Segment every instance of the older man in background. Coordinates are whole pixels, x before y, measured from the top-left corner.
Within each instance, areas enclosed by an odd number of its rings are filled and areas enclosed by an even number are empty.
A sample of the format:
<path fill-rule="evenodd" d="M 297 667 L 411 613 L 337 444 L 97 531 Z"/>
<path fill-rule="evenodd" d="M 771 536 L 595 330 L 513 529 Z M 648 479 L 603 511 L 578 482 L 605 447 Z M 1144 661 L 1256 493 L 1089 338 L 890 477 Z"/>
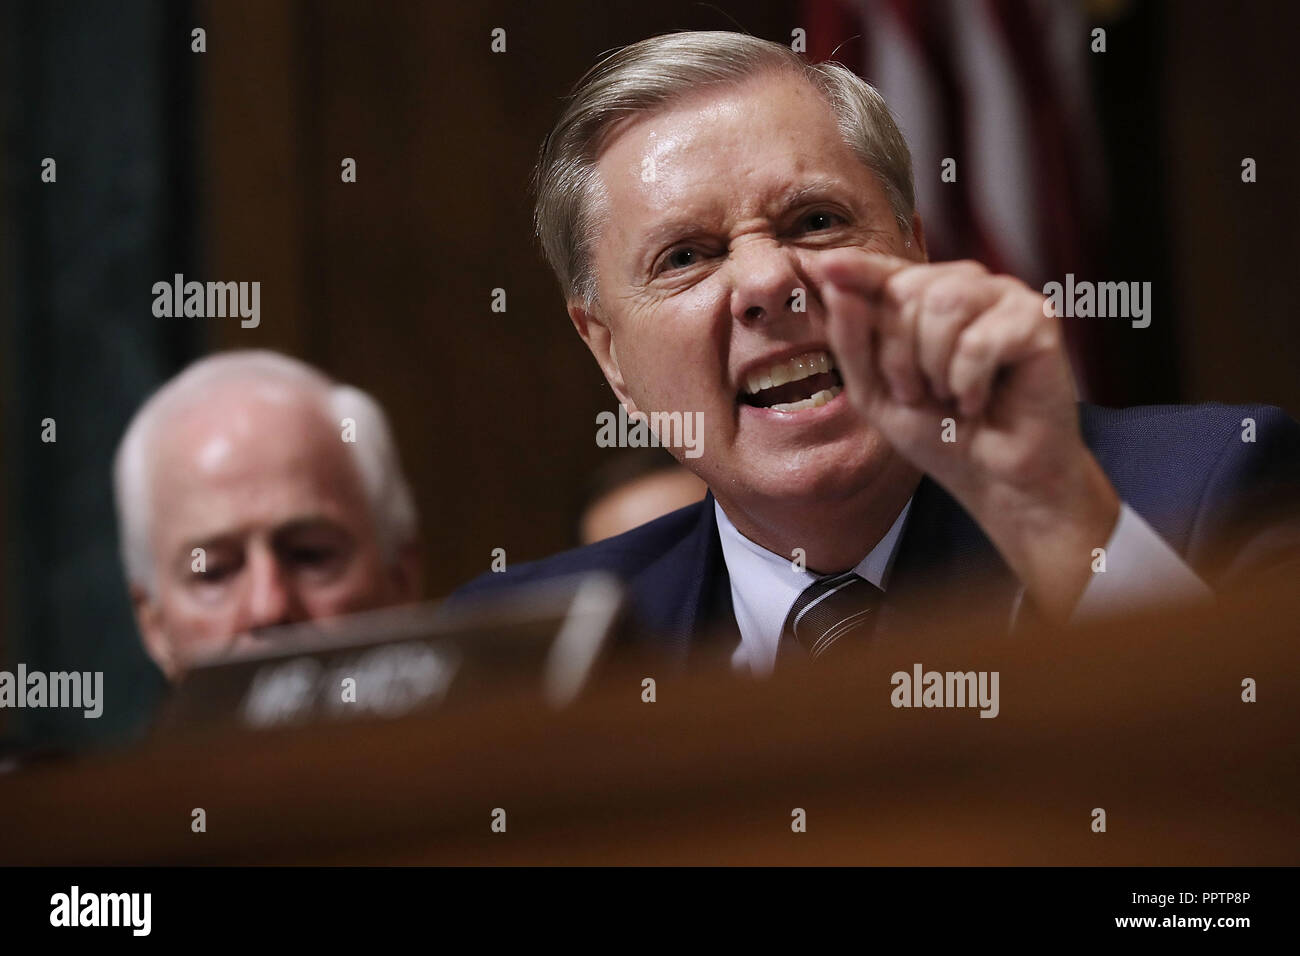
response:
<path fill-rule="evenodd" d="M 416 512 L 384 411 L 368 394 L 335 382 L 304 363 L 264 350 L 217 354 L 194 363 L 157 391 L 133 417 L 115 455 L 114 480 L 122 553 L 138 625 L 146 650 L 170 680 L 182 675 L 189 661 L 255 643 L 266 628 L 416 601 L 422 592 Z"/>

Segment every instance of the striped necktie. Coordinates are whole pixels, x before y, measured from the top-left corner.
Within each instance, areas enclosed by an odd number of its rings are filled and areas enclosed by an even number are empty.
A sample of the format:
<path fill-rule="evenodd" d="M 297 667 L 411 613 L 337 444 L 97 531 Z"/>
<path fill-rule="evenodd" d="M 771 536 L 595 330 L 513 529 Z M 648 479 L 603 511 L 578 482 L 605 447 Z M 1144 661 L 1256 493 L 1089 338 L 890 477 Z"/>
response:
<path fill-rule="evenodd" d="M 799 595 L 787 617 L 782 632 L 782 644 L 792 641 L 815 660 L 825 655 L 830 648 L 845 638 L 853 637 L 852 644 L 869 637 L 875 626 L 878 608 L 885 592 L 854 572 L 850 571 L 819 578 Z"/>

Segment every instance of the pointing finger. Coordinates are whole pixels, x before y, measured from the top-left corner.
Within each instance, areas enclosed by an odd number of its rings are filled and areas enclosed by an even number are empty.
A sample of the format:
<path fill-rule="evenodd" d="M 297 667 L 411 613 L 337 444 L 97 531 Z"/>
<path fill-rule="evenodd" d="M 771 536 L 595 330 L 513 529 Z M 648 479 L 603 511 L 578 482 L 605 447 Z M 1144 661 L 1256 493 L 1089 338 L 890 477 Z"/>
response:
<path fill-rule="evenodd" d="M 882 294 L 886 283 L 893 276 L 906 269 L 921 264 L 912 260 L 881 254 L 871 253 L 855 248 L 844 248 L 825 251 L 812 258 L 807 267 L 810 277 L 820 285 L 831 283 L 866 295 L 875 296 Z"/>

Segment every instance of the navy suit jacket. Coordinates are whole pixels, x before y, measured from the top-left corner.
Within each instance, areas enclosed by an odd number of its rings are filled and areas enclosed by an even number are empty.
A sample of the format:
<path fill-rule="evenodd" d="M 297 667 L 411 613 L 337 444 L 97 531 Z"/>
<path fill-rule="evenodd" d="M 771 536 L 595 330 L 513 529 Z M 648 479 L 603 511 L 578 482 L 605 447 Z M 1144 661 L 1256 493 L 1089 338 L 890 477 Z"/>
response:
<path fill-rule="evenodd" d="M 1124 502 L 1145 519 L 1208 583 L 1217 587 L 1250 570 L 1296 557 L 1300 526 L 1277 521 L 1277 506 L 1294 515 L 1300 496 L 1300 426 L 1277 407 L 1209 404 L 1196 406 L 1144 406 L 1116 410 L 1080 404 L 1081 434 Z M 738 635 L 711 494 L 701 501 L 613 538 L 477 578 L 453 594 L 452 601 L 498 594 L 516 585 L 593 570 L 613 571 L 628 585 L 630 603 L 647 638 L 683 656 L 705 645 L 734 647 Z M 976 615 L 1007 621 L 1019 583 L 977 524 L 939 485 L 924 477 L 916 491 L 888 582 L 878 630 L 897 630 L 902 622 L 968 628 Z M 1244 419 L 1255 421 L 1255 441 L 1243 441 Z"/>

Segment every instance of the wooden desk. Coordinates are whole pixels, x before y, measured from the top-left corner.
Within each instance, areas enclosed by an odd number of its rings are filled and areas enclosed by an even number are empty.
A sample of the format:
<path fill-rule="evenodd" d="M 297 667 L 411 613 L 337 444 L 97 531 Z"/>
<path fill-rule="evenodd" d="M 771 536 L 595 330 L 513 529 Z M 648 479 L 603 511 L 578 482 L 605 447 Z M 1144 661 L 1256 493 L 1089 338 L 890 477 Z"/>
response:
<path fill-rule="evenodd" d="M 723 864 L 995 864 L 1194 865 L 1300 863 L 1300 718 L 1300 600 L 1257 592 L 1224 599 L 1214 614 L 1168 615 L 1064 633 L 1048 631 L 1017 637 L 939 633 L 865 650 L 842 662 L 758 684 L 706 669 L 684 673 L 613 666 L 577 706 L 555 713 L 510 692 L 455 710 L 392 721 L 155 741 L 138 749 L 28 769 L 0 778 L 0 863 Z M 992 720 L 971 709 L 905 709 L 892 707 L 890 675 L 920 662 L 927 669 L 1000 672 L 1000 714 Z M 206 809 L 207 833 L 191 833 L 191 809 Z M 1241 701 L 1244 677 L 1258 682 L 1258 703 Z M 657 703 L 643 703 L 641 679 L 657 680 Z M 806 810 L 807 833 L 791 832 L 793 808 Z M 492 810 L 506 810 L 506 833 L 490 831 Z M 1092 832 L 1092 810 L 1106 810 L 1107 832 Z"/>

